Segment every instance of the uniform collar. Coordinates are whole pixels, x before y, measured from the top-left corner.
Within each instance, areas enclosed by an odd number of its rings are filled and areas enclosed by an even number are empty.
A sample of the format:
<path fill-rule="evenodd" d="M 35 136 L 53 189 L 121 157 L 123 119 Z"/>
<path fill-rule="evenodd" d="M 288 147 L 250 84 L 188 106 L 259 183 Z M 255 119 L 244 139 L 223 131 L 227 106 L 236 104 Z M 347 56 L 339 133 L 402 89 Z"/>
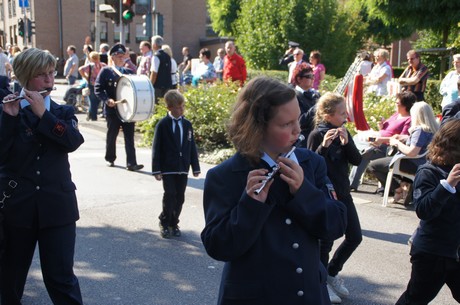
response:
<path fill-rule="evenodd" d="M 44 97 L 45 108 L 49 111 L 50 110 L 51 100 L 49 95 Z M 20 105 L 22 109 L 30 105 L 30 104 L 26 99 L 22 99 L 20 103 Z M 24 90 L 22 90 L 20 94 L 20 96 L 24 96 L 25 94 Z"/>
<path fill-rule="evenodd" d="M 264 161 L 272 168 L 278 164 L 268 155 L 268 154 L 264 152 L 261 158 Z M 292 160 L 298 164 L 299 162 L 296 156 L 295 157 L 295 153 L 292 153 L 289 158 L 291 160 Z"/>

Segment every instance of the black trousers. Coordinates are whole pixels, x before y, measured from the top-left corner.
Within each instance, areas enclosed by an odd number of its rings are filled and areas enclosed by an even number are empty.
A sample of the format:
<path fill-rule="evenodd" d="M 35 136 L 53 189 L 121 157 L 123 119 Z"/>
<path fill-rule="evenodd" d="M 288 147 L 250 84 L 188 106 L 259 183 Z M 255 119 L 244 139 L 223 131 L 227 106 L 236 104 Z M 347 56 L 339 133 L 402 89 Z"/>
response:
<path fill-rule="evenodd" d="M 171 89 L 169 88 L 154 88 L 155 100 L 155 104 L 158 104 L 159 102 L 159 98 L 163 98 L 166 93 Z"/>
<path fill-rule="evenodd" d="M 373 161 L 369 164 L 368 170 L 377 178 L 383 187 L 385 187 L 387 177 L 389 170 L 389 166 L 391 161 L 393 157 L 385 157 L 383 158 L 377 159 Z M 402 159 L 400 165 L 400 170 L 407 173 L 415 174 L 419 165 L 412 161 L 417 159 Z M 390 191 L 392 192 L 399 187 L 399 182 L 393 178 L 392 183 L 390 187 Z"/>
<path fill-rule="evenodd" d="M 136 157 L 134 138 L 135 124 L 134 122 L 122 122 L 115 112 L 111 111 L 107 111 L 106 115 L 107 125 L 106 151 L 105 160 L 109 162 L 114 162 L 116 158 L 116 142 L 119 131 L 121 126 L 124 135 L 125 149 L 127 158 L 126 162 L 128 166 L 133 166 L 137 164 Z"/>
<path fill-rule="evenodd" d="M 345 263 L 360 244 L 362 240 L 362 233 L 359 218 L 354 204 L 351 195 L 350 195 L 345 198 L 339 198 L 345 205 L 347 209 L 347 225 L 345 233 L 345 238 L 335 252 L 331 260 L 329 262 L 329 254 L 333 246 L 334 241 L 324 240 L 320 240 L 320 257 L 321 261 L 328 271 L 328 275 L 335 277 L 343 268 Z"/>
<path fill-rule="evenodd" d="M 54 305 L 79 305 L 83 304 L 78 280 L 74 274 L 73 270 L 76 229 L 75 222 L 68 225 L 41 229 L 35 228 L 30 229 L 5 226 L 6 242 L 6 250 L 2 262 L 2 270 L 0 278 L 0 293 L 2 305 L 20 305 L 23 294 L 28 272 L 30 267 L 37 242 L 38 241 L 41 268 L 45 286 Z"/>
<path fill-rule="evenodd" d="M 167 174 L 162 176 L 164 192 L 162 204 L 163 204 L 163 208 L 162 212 L 159 217 L 160 223 L 163 227 L 176 227 L 179 222 L 179 218 L 185 198 L 185 190 L 187 185 L 188 177 L 186 174 Z"/>
<path fill-rule="evenodd" d="M 419 252 L 411 255 L 412 270 L 410 279 L 406 290 L 395 304 L 398 305 L 426 305 L 434 299 L 445 283 L 449 287 L 455 300 L 460 303 L 460 263 L 454 259 L 439 256 L 421 252 Z"/>

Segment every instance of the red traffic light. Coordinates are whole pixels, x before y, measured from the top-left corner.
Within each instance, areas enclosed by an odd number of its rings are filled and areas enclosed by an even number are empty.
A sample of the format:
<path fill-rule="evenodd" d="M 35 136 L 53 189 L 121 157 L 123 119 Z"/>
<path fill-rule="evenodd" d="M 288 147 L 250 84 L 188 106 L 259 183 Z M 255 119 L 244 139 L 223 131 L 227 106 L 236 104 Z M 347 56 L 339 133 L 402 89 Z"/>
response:
<path fill-rule="evenodd" d="M 123 2 L 122 2 L 124 6 L 130 7 L 136 2 L 133 0 L 123 0 Z"/>

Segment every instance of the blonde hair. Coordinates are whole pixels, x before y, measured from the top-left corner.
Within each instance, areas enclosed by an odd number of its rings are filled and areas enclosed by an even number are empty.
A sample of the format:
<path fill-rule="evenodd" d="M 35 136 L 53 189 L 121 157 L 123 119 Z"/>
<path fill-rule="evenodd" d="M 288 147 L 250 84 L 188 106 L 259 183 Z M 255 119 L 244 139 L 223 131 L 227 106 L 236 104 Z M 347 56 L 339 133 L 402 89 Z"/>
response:
<path fill-rule="evenodd" d="M 162 50 L 172 58 L 173 56 L 172 51 L 169 45 L 166 44 L 161 46 Z"/>
<path fill-rule="evenodd" d="M 100 56 L 98 52 L 94 51 L 93 51 L 89 53 L 88 57 L 93 60 L 95 61 L 99 61 L 100 60 Z"/>
<path fill-rule="evenodd" d="M 423 131 L 435 134 L 439 128 L 439 124 L 437 122 L 432 109 L 430 105 L 423 101 L 414 103 L 410 110 L 411 120 L 411 126 L 409 129 L 410 134 L 416 127 L 420 127 Z"/>
<path fill-rule="evenodd" d="M 28 48 L 18 54 L 13 62 L 13 70 L 16 77 L 20 84 L 27 89 L 28 82 L 39 74 L 44 72 L 48 72 L 49 69 L 55 69 L 56 65 L 56 59 L 49 51 L 45 51 L 37 48 Z"/>
<path fill-rule="evenodd" d="M 315 125 L 317 125 L 323 122 L 326 122 L 326 118 L 325 120 L 326 115 L 333 115 L 335 112 L 338 105 L 345 102 L 345 100 L 343 96 L 339 94 L 331 92 L 326 92 L 318 101 L 316 107 L 315 121 Z"/>
<path fill-rule="evenodd" d="M 165 94 L 164 99 L 167 106 L 168 107 L 173 107 L 185 103 L 185 97 L 181 94 L 179 90 L 175 89 L 171 90 L 170 90 Z"/>

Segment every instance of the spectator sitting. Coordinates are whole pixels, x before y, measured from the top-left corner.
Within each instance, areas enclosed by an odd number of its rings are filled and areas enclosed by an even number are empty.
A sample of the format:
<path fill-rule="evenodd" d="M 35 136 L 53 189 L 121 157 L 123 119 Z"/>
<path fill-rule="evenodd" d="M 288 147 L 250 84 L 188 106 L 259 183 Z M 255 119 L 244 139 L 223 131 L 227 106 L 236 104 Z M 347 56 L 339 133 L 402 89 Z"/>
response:
<path fill-rule="evenodd" d="M 196 71 L 197 74 L 193 76 L 192 83 L 193 86 L 198 86 L 199 81 L 203 80 L 208 83 L 213 83 L 216 79 L 216 72 L 214 67 L 210 60 L 211 54 L 210 50 L 206 48 L 204 48 L 199 51 L 200 64 Z"/>
<path fill-rule="evenodd" d="M 387 90 L 387 84 L 391 79 L 392 73 L 390 67 L 386 62 L 388 58 L 389 54 L 387 50 L 383 49 L 379 49 L 375 51 L 374 55 L 376 63 L 367 77 L 365 77 L 365 85 L 369 86 L 366 92 L 374 92 L 378 96 L 387 95 L 388 91 Z"/>
<path fill-rule="evenodd" d="M 424 102 L 415 102 L 410 111 L 411 115 L 411 126 L 409 130 L 409 136 L 403 135 L 395 135 L 390 138 L 389 144 L 399 151 L 392 157 L 387 157 L 372 161 L 369 166 L 369 171 L 381 182 L 382 188 L 378 190 L 379 193 L 384 191 L 387 175 L 389 171 L 389 166 L 396 160 L 404 156 L 413 157 L 425 153 L 428 145 L 431 141 L 432 137 L 439 127 L 432 110 L 431 106 Z M 427 161 L 425 157 L 414 159 L 405 159 L 401 160 L 400 167 L 401 171 L 414 174 L 417 170 L 418 166 L 423 164 Z M 394 178 L 390 189 L 390 193 L 394 193 L 393 203 L 403 199 L 403 191 L 398 182 Z M 402 142 L 406 140 L 406 145 Z"/>
<path fill-rule="evenodd" d="M 370 143 L 370 147 L 362 153 L 362 161 L 357 167 L 353 166 L 349 177 L 351 190 L 357 191 L 361 178 L 370 162 L 377 159 L 386 157 L 390 137 L 398 134 L 403 135 L 409 135 L 409 129 L 411 125 L 411 121 L 410 110 L 416 100 L 416 98 L 414 94 L 410 92 L 401 92 L 396 97 L 396 112 L 387 119 L 379 121 L 379 129 L 378 136 L 373 139 L 365 139 Z M 358 138 L 360 135 L 358 132 Z"/>
<path fill-rule="evenodd" d="M 449 72 L 442 81 L 440 87 L 440 94 L 444 97 L 441 104 L 442 108 L 451 103 L 455 101 L 459 96 L 459 91 L 456 83 L 460 80 L 460 54 L 454 54 L 453 57 L 453 63 L 455 67 L 455 70 Z"/>

